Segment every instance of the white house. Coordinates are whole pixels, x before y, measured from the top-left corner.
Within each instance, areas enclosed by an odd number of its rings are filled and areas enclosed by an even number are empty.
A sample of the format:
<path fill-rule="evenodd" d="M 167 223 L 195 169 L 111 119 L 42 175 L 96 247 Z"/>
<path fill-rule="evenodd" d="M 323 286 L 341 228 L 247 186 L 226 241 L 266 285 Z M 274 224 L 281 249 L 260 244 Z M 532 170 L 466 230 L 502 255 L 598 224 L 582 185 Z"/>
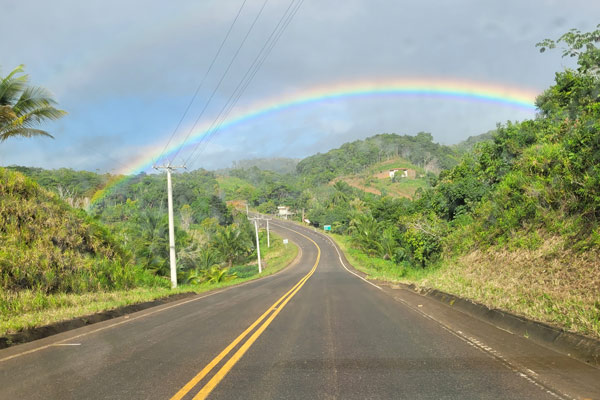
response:
<path fill-rule="evenodd" d="M 288 219 L 288 216 L 290 216 L 294 215 L 294 213 L 290 211 L 288 206 L 278 206 L 278 213 L 279 217 L 281 217 L 285 219 Z"/>
<path fill-rule="evenodd" d="M 394 178 L 397 173 L 399 177 L 404 178 L 412 178 L 412 179 L 416 178 L 416 171 L 412 169 L 404 168 L 395 168 L 389 170 L 389 178 Z"/>

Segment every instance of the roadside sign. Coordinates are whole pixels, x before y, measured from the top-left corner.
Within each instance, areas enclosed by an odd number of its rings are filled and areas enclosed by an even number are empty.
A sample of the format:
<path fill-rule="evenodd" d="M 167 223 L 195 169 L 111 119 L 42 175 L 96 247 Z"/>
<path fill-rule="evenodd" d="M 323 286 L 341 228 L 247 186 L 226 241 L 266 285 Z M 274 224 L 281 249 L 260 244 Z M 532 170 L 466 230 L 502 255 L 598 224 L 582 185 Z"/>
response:
<path fill-rule="evenodd" d="M 331 225 L 324 225 L 324 231 L 331 231 Z"/>
<path fill-rule="evenodd" d="M 283 244 L 286 245 L 288 244 L 288 239 L 283 239 Z"/>

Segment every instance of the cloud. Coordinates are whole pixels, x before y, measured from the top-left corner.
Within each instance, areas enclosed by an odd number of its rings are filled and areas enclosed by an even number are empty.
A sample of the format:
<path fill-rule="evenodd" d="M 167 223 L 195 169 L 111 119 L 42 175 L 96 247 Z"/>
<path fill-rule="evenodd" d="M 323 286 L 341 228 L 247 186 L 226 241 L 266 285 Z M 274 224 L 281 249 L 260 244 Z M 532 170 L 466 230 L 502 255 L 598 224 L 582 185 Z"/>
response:
<path fill-rule="evenodd" d="M 6 38 L 19 31 L 18 47 L 10 39 L 0 42 L 3 72 L 25 62 L 33 83 L 49 88 L 70 114 L 61 121 L 47 126 L 56 134 L 56 140 L 12 140 L 0 144 L 0 162 L 52 167 L 66 167 L 107 170 L 115 164 L 103 156 L 111 153 L 116 160 L 129 160 L 167 141 L 211 61 L 242 1 L 181 2 L 175 7 L 158 0 L 83 2 L 72 0 L 59 0 L 51 2 L 5 1 L 0 19 L 0 34 Z M 534 44 L 545 37 L 555 38 L 571 27 L 594 30 L 600 10 L 600 2 L 545 0 L 489 2 L 473 0 L 438 1 L 338 0 L 324 2 L 306 0 L 240 101 L 240 106 L 330 83 L 390 77 L 402 78 L 423 76 L 491 82 L 541 90 L 552 84 L 555 72 L 574 61 L 560 59 L 560 52 L 539 54 Z M 217 166 L 241 158 L 286 155 L 300 157 L 352 140 L 383 132 L 412 133 L 429 130 L 437 140 L 450 143 L 493 128 L 497 122 L 529 117 L 521 112 L 497 106 L 413 99 L 398 101 L 347 101 L 271 116 L 215 138 L 197 165 Z M 270 1 L 211 104 L 208 115 L 213 115 L 228 98 L 289 3 Z M 249 1 L 183 126 L 191 125 L 228 64 L 262 2 Z M 257 139 L 266 145 L 256 146 Z"/>

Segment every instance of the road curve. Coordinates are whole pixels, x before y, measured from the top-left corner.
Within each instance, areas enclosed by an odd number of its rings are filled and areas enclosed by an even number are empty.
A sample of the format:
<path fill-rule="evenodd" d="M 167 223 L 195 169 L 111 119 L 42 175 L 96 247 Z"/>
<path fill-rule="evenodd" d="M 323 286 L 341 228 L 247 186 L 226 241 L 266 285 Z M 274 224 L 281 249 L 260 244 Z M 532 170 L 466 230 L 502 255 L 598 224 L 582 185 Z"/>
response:
<path fill-rule="evenodd" d="M 296 264 L 275 275 L 234 287 L 198 296 L 0 351 L 0 399 L 7 399 L 325 399 L 525 399 L 567 399 L 572 397 L 515 368 L 452 331 L 448 326 L 395 299 L 384 291 L 352 274 L 343 266 L 337 250 L 327 238 L 308 229 L 273 220 L 271 226 L 281 235 L 298 244 L 302 256 Z M 597 371 L 582 364 L 582 372 L 593 375 Z"/>

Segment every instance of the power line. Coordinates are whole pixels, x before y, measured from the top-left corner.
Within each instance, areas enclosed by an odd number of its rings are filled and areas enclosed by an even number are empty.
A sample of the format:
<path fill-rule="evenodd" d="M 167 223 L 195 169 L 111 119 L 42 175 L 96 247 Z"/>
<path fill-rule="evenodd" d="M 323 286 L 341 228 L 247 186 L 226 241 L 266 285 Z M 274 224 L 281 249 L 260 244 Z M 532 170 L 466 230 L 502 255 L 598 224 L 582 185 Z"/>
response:
<path fill-rule="evenodd" d="M 222 75 L 216 87 L 215 87 L 196 120 L 186 136 L 182 144 L 177 150 L 171 161 L 172 162 L 174 161 L 194 130 L 196 126 L 200 120 L 226 76 L 238 55 L 241 49 L 245 43 L 264 9 L 269 0 L 265 0 L 263 4 L 245 35 L 243 39 Z"/>
<path fill-rule="evenodd" d="M 173 139 L 195 100 L 207 77 L 212 69 L 224 46 L 245 5 L 248 0 L 244 0 L 241 5 L 234 19 L 230 25 L 228 30 L 219 47 L 210 64 L 210 65 L 199 84 L 197 87 L 193 96 L 189 102 L 183 114 L 172 133 L 168 141 L 158 157 L 157 157 L 156 161 L 160 160 L 170 144 Z"/>
<path fill-rule="evenodd" d="M 294 7 L 296 0 L 292 0 L 276 26 L 267 39 L 251 65 L 246 72 L 227 101 L 224 106 L 207 131 L 207 135 L 201 139 L 185 162 L 184 165 L 188 164 L 202 144 L 207 144 L 218 131 L 245 91 L 263 64 L 281 36 L 296 14 L 304 0 L 300 0 Z M 202 153 L 202 149 L 196 157 L 196 158 Z"/>
<path fill-rule="evenodd" d="M 221 120 L 215 129 L 210 131 L 204 141 L 204 145 L 202 150 L 204 150 L 212 139 L 218 132 L 230 113 L 233 109 L 261 67 L 283 33 L 302 4 L 303 0 L 301 0 L 296 7 L 288 16 L 284 24 L 277 33 L 274 40 L 271 41 L 266 51 L 252 71 L 249 78 L 245 82 L 233 101 L 229 106 Z M 282 18 L 285 18 L 285 14 Z M 293 4 L 295 0 L 292 1 Z"/>
<path fill-rule="evenodd" d="M 207 131 L 207 135 L 201 139 L 185 162 L 186 165 L 192 158 L 195 152 L 199 149 L 202 144 L 205 144 L 204 149 L 210 140 L 218 131 L 235 105 L 258 71 L 264 62 L 277 41 L 291 20 L 290 17 L 294 16 L 303 0 L 299 2 L 297 7 L 291 13 L 289 12 L 296 0 L 292 0 L 276 26 L 267 39 L 251 65 L 232 93 L 224 106 Z M 265 51 L 268 45 L 268 49 L 265 53 Z M 285 20 L 284 25 L 281 24 Z M 275 36 L 275 40 L 271 39 Z"/>

